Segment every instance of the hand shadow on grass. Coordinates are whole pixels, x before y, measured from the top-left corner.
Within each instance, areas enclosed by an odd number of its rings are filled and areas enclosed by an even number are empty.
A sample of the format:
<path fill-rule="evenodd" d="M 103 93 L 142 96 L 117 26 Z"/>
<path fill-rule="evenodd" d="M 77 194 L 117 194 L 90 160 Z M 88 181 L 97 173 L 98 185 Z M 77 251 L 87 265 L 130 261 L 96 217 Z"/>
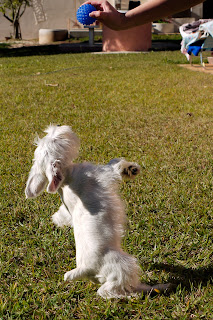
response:
<path fill-rule="evenodd" d="M 181 284 L 181 286 L 185 288 L 187 291 L 191 291 L 192 286 L 196 288 L 200 287 L 198 286 L 204 287 L 208 285 L 209 284 L 213 285 L 213 266 L 211 265 L 204 267 L 196 268 L 198 269 L 189 268 L 182 266 L 178 265 L 174 266 L 169 264 L 159 263 L 160 264 L 155 264 L 153 265 L 153 269 L 157 269 L 166 271 L 166 272 L 170 273 L 170 277 L 169 282 L 170 282 L 177 286 Z"/>

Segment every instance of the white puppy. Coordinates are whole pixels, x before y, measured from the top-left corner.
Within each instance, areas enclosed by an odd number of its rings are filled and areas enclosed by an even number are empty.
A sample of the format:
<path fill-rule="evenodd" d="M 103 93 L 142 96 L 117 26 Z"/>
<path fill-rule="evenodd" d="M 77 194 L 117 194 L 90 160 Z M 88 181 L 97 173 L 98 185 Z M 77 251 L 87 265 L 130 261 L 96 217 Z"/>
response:
<path fill-rule="evenodd" d="M 33 198 L 37 196 L 46 188 L 47 192 L 52 193 L 59 192 L 63 204 L 53 216 L 53 222 L 60 227 L 67 225 L 73 227 L 76 247 L 76 258 L 77 268 L 67 272 L 64 276 L 65 280 L 75 280 L 87 278 L 102 284 L 97 293 L 102 297 L 107 298 L 125 297 L 142 291 L 147 292 L 160 289 L 167 289 L 164 285 L 152 287 L 141 284 L 139 280 L 140 269 L 135 258 L 124 252 L 121 248 L 121 239 L 125 222 L 125 214 L 124 207 L 118 193 L 118 183 L 124 177 L 132 179 L 139 173 L 140 169 L 139 165 L 120 159 L 111 160 L 106 166 L 96 166 L 89 163 L 76 164 L 72 162 L 77 156 L 80 143 L 78 137 L 74 134 L 69 126 L 49 126 L 46 131 L 47 135 L 42 139 L 38 139 L 34 157 L 34 162 L 30 172 L 26 187 L 25 193 L 27 198 Z"/>

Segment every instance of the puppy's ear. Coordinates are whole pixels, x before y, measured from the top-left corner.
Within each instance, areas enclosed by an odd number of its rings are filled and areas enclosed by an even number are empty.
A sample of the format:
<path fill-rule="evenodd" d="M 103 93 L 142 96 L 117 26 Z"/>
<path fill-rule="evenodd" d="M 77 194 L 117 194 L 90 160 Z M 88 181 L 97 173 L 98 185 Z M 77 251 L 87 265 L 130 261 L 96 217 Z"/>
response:
<path fill-rule="evenodd" d="M 47 183 L 47 179 L 46 178 L 43 174 L 39 173 L 34 173 L 32 168 L 28 179 L 25 191 L 25 194 L 27 198 L 34 198 L 38 196 L 45 188 Z"/>
<path fill-rule="evenodd" d="M 48 186 L 47 187 L 47 192 L 52 193 L 56 193 L 58 189 L 61 185 L 64 179 L 64 177 L 61 168 L 61 163 L 59 160 L 55 160 L 51 165 L 50 171 L 47 175 L 49 182 Z"/>

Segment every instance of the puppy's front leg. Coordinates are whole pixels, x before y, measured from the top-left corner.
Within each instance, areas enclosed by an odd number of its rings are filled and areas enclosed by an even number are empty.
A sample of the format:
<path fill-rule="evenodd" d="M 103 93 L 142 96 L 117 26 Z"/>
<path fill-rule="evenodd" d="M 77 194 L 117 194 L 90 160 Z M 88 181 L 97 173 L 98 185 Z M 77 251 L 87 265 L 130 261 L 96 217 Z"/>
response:
<path fill-rule="evenodd" d="M 109 162 L 109 165 L 111 165 L 115 171 L 117 173 L 123 178 L 134 179 L 136 175 L 138 175 L 140 172 L 140 167 L 137 163 L 129 162 L 124 159 L 114 159 Z"/>
<path fill-rule="evenodd" d="M 134 179 L 136 175 L 138 175 L 140 172 L 140 167 L 137 163 L 129 162 L 128 162 L 124 160 L 121 164 L 121 173 L 122 177 L 132 179 Z"/>
<path fill-rule="evenodd" d="M 52 219 L 54 223 L 55 224 L 59 227 L 70 226 L 72 226 L 72 215 L 69 213 L 64 204 L 63 203 L 57 212 L 53 214 Z"/>
<path fill-rule="evenodd" d="M 70 271 L 69 271 L 64 274 L 64 281 L 81 280 L 88 277 L 89 275 L 88 270 L 84 270 L 86 269 L 79 267 L 74 269 Z"/>

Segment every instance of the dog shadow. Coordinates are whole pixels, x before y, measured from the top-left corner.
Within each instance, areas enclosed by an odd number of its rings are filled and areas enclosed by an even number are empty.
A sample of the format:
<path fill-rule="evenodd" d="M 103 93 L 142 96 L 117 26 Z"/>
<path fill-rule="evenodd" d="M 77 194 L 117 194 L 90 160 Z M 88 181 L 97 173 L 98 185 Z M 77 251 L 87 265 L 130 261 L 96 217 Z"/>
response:
<path fill-rule="evenodd" d="M 160 264 L 155 263 L 152 267 L 154 269 L 163 270 L 169 273 L 170 277 L 168 281 L 174 285 L 177 289 L 177 286 L 181 285 L 181 287 L 186 289 L 188 292 L 192 291 L 192 288 L 206 287 L 209 284 L 213 285 L 213 266 L 211 265 L 206 266 L 208 267 L 201 267 L 196 269 L 184 267 L 185 266 L 176 265 L 176 266 L 168 264 L 162 263 L 158 263 Z"/>

